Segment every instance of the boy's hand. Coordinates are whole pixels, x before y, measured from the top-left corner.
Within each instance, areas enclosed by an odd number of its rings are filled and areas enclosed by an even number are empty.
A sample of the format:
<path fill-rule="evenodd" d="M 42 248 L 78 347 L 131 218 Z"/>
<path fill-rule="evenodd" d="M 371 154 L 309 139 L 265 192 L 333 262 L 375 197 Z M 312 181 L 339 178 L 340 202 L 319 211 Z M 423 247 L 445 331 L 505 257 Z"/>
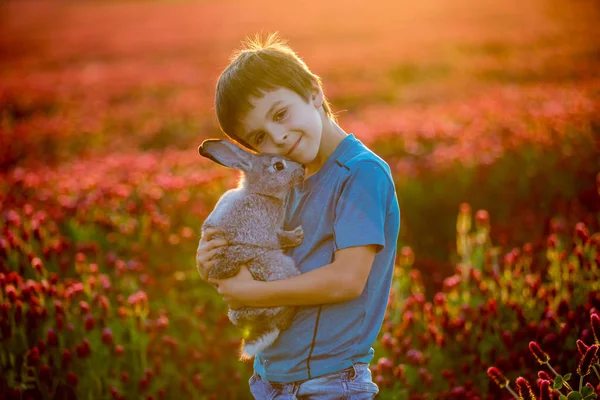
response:
<path fill-rule="evenodd" d="M 213 284 L 231 309 L 235 309 L 250 306 L 251 301 L 257 294 L 260 290 L 257 285 L 258 281 L 255 281 L 253 277 L 245 265 L 242 265 L 238 274 L 230 278 L 220 280 L 218 279 L 210 279 L 209 282 Z"/>
<path fill-rule="evenodd" d="M 222 231 L 215 228 L 207 228 L 205 231 L 201 239 L 200 239 L 196 255 L 196 263 L 198 271 L 202 279 L 206 281 L 207 279 L 208 273 L 216 263 L 216 259 L 213 258 L 222 246 L 229 244 L 224 238 L 212 238 L 216 235 L 222 234 Z"/>

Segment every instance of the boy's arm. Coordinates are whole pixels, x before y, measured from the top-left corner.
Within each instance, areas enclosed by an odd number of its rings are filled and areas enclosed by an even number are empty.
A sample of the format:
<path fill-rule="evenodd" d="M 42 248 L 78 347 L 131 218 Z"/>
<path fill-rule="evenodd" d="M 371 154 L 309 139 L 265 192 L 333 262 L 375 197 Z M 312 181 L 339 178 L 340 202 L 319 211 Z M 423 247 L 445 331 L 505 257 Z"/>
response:
<path fill-rule="evenodd" d="M 350 300 L 360 296 L 367 281 L 376 252 L 376 245 L 368 245 L 345 248 L 335 252 L 334 262 L 306 273 L 288 279 L 265 282 L 257 281 L 247 277 L 235 277 L 224 280 L 213 280 L 218 286 L 219 292 L 228 300 L 235 304 L 254 307 L 298 306 L 340 302 Z"/>
<path fill-rule="evenodd" d="M 376 163 L 368 161 L 353 166 L 351 175 L 345 182 L 339 199 L 336 205 L 333 227 L 336 251 L 332 263 L 295 277 L 283 280 L 266 282 L 254 281 L 246 268 L 242 268 L 239 274 L 227 280 L 216 282 L 218 289 L 231 308 L 238 308 L 246 306 L 256 307 L 313 305 L 345 301 L 358 297 L 362 292 L 367 281 L 376 253 L 386 245 L 385 224 L 390 202 L 395 195 L 395 190 L 389 173 Z"/>

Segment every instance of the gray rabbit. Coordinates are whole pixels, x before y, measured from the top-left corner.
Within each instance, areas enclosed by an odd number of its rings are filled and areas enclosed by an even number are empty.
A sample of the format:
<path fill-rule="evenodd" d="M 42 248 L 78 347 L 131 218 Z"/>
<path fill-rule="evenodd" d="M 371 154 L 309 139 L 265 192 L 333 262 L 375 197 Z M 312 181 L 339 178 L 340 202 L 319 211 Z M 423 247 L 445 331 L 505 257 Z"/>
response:
<path fill-rule="evenodd" d="M 254 279 L 264 281 L 280 280 L 301 274 L 292 258 L 284 254 L 282 249 L 301 245 L 303 238 L 303 232 L 301 226 L 291 231 L 283 231 L 284 213 L 284 205 L 287 194 L 293 186 L 304 180 L 304 166 L 285 157 L 268 154 L 256 154 L 246 151 L 232 143 L 222 140 L 209 139 L 204 141 L 198 149 L 200 154 L 221 165 L 242 171 L 238 188 L 229 190 L 222 195 L 202 226 L 203 235 L 206 228 L 218 228 L 230 245 L 224 247 L 217 255 L 217 262 L 208 274 L 209 278 L 223 279 L 236 275 L 239 271 L 242 264 L 246 264 Z M 242 343 L 241 359 L 251 358 L 274 342 L 281 331 L 289 327 L 293 318 L 295 309 L 291 307 L 272 307 L 268 308 L 243 308 L 229 311 L 228 315 L 233 324 L 249 333 Z"/>

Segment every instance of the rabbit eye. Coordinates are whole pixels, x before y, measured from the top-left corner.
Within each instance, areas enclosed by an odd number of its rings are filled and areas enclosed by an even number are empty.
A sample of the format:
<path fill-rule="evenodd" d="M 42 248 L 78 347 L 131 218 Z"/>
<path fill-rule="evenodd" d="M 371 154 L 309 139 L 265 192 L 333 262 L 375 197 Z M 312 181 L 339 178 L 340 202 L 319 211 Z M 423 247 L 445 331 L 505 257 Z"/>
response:
<path fill-rule="evenodd" d="M 282 171 L 285 167 L 284 163 L 280 161 L 277 162 L 273 164 L 273 168 L 277 171 Z"/>

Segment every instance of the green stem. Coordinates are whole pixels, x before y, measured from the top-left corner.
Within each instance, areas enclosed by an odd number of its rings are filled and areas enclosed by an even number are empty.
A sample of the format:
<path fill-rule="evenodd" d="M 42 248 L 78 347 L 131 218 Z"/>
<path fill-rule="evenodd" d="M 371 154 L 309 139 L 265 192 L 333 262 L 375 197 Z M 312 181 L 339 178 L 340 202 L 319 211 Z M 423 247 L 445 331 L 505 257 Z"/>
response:
<path fill-rule="evenodd" d="M 600 381 L 600 374 L 599 374 L 597 369 L 595 365 L 592 365 L 592 368 L 595 374 Z"/>
<path fill-rule="evenodd" d="M 577 391 L 581 392 L 583 384 L 583 377 L 584 376 L 580 375 L 579 388 L 579 390 Z"/>
<path fill-rule="evenodd" d="M 514 397 L 514 398 L 518 400 L 519 398 L 519 396 L 512 390 L 508 384 L 507 383 L 506 388 Z"/>
<path fill-rule="evenodd" d="M 560 376 L 552 367 L 549 363 L 550 362 L 546 362 L 545 364 L 555 375 L 556 376 Z M 564 387 L 571 391 L 573 391 L 573 390 L 570 386 L 567 381 L 563 379 Z"/>
<path fill-rule="evenodd" d="M 548 362 L 545 363 L 549 368 L 555 375 L 555 376 L 559 376 L 559 375 L 552 367 Z"/>

